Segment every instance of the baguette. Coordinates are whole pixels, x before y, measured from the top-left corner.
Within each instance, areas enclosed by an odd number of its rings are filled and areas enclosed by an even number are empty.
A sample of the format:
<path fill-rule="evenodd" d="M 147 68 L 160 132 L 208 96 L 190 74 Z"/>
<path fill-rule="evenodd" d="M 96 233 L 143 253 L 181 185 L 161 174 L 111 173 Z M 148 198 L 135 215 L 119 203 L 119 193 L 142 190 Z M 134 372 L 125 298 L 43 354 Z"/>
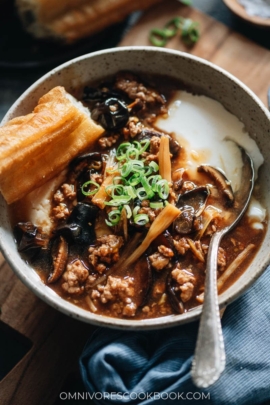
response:
<path fill-rule="evenodd" d="M 119 22 L 132 12 L 136 10 L 142 10 L 147 8 L 156 3 L 162 0 L 64 0 L 16 0 L 17 11 L 20 17 L 26 30 L 34 36 L 43 39 L 54 38 L 67 43 L 71 43 L 82 38 L 93 34 L 99 32 L 110 25 Z"/>
<path fill-rule="evenodd" d="M 32 113 L 22 117 L 15 118 L 0 128 L 0 190 L 8 204 L 17 201 L 61 172 L 75 156 L 83 152 L 95 142 L 105 130 L 93 121 L 88 110 L 80 103 L 65 91 L 63 87 L 57 86 L 41 98 Z"/>

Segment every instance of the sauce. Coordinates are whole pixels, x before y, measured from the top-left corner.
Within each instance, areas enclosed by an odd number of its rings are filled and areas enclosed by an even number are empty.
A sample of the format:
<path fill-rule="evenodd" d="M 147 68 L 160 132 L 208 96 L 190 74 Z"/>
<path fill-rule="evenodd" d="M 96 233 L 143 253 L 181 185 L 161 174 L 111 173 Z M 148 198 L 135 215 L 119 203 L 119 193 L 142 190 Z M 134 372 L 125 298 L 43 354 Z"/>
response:
<path fill-rule="evenodd" d="M 176 229 L 175 220 L 166 232 L 155 239 L 139 260 L 127 269 L 122 266 L 118 267 L 105 252 L 103 261 L 102 252 L 110 249 L 109 241 L 105 243 L 98 241 L 99 237 L 78 254 L 77 246 L 70 245 L 67 269 L 58 281 L 49 285 L 56 293 L 78 306 L 102 315 L 138 319 L 147 319 L 191 310 L 201 303 L 200 297 L 204 290 L 205 262 L 211 235 L 225 225 L 226 203 L 225 198 L 209 175 L 197 171 L 198 166 L 205 164 L 220 168 L 231 182 L 233 191 L 237 191 L 241 185 L 242 160 L 240 151 L 234 140 L 247 150 L 254 162 L 256 174 L 263 163 L 263 158 L 255 142 L 246 132 L 242 123 L 219 103 L 207 97 L 195 95 L 184 90 L 171 91 L 171 83 L 165 93 L 168 97 L 167 112 L 158 109 L 155 102 L 153 108 L 148 107 L 144 113 L 138 113 L 138 120 L 148 129 L 161 131 L 171 136 L 170 142 L 177 140 L 181 146 L 181 151 L 174 155 L 171 150 L 171 171 L 175 196 L 169 195 L 177 206 L 182 196 L 192 190 L 209 189 L 210 193 L 207 200 L 206 208 L 198 215 L 193 214 L 191 228 L 186 234 Z M 80 180 L 91 167 L 93 177 L 93 162 L 81 162 L 65 171 L 58 177 L 31 193 L 21 201 L 11 206 L 11 216 L 13 224 L 22 221 L 31 221 L 52 237 L 59 226 L 66 225 L 69 217 L 60 219 L 52 213 L 59 211 L 58 198 L 71 214 L 79 201 Z M 259 248 L 265 233 L 265 210 L 259 203 L 259 187 L 253 196 L 247 213 L 235 229 L 222 240 L 218 273 L 218 277 L 223 277 L 227 269 L 248 246 L 253 251 L 240 264 L 233 273 L 223 284 L 219 292 L 223 291 L 236 281 L 247 267 Z M 141 142 L 140 134 L 133 136 L 126 127 L 116 131 L 108 130 L 107 137 L 120 133 L 121 135 L 115 144 L 103 148 L 101 143 L 94 150 L 88 151 L 108 156 L 112 151 L 114 157 L 117 147 L 124 142 Z M 152 223 L 138 229 L 129 221 L 129 238 L 122 244 L 115 254 L 126 255 L 126 260 L 133 252 L 127 250 L 137 234 L 139 246 Z M 68 273 L 76 279 L 73 264 L 76 260 L 81 274 L 89 272 L 89 277 L 81 283 L 75 282 L 78 293 L 73 294 Z M 124 229 L 115 227 L 107 228 L 104 224 L 100 210 L 97 215 L 102 219 L 105 239 L 108 233 L 122 241 L 124 237 Z M 34 267 L 43 281 L 47 284 L 49 269 L 45 262 L 41 262 Z M 159 163 L 158 151 L 150 151 L 157 145 L 151 143 L 142 159 L 150 158 Z M 183 270 L 188 279 L 184 282 L 176 281 L 175 270 Z M 62 187 L 65 182 L 65 189 L 75 190 L 75 195 L 72 199 L 65 198 Z M 104 181 L 101 164 L 97 172 L 94 171 L 95 181 Z M 149 200 L 146 205 L 140 205 L 140 215 L 148 212 Z M 155 255 L 168 263 L 159 269 Z M 81 200 L 92 206 L 92 197 L 88 196 Z M 186 291 L 193 282 L 192 293 L 188 297 Z M 158 98 L 163 91 L 157 86 L 155 91 Z M 167 259 L 166 254 L 172 254 L 173 259 Z M 176 302 L 180 301 L 180 295 L 183 301 L 179 307 Z M 183 243 L 184 252 L 178 247 Z M 119 288 L 112 285 L 119 282 Z M 130 291 L 130 295 L 126 295 L 126 290 Z M 132 114 L 137 115 L 136 108 Z"/>

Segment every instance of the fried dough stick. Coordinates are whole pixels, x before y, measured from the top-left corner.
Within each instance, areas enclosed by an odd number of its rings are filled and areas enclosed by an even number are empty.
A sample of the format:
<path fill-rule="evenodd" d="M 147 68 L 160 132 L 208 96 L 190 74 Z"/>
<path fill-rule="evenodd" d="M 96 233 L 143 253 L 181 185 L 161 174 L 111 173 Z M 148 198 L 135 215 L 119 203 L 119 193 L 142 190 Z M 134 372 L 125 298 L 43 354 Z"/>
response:
<path fill-rule="evenodd" d="M 17 201 L 61 172 L 73 158 L 91 146 L 105 130 L 93 121 L 85 108 L 66 92 L 64 88 L 59 86 L 54 88 L 41 98 L 32 113 L 22 117 L 15 118 L 0 128 L 0 189 L 8 204 Z"/>

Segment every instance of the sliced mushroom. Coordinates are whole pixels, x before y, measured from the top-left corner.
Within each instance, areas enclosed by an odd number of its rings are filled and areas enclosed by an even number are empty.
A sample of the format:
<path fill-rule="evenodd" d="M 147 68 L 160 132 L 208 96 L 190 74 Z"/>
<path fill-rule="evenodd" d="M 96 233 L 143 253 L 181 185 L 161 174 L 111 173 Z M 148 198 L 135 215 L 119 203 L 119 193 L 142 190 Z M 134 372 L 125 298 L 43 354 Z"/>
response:
<path fill-rule="evenodd" d="M 108 156 L 99 152 L 92 152 L 94 153 L 89 153 L 81 155 L 77 157 L 71 162 L 70 167 L 74 172 L 76 176 L 77 182 L 77 201 L 81 202 L 87 199 L 83 193 L 81 188 L 87 181 L 91 180 L 91 175 L 97 174 L 102 175 L 107 162 Z"/>
<path fill-rule="evenodd" d="M 97 217 L 95 223 L 95 232 L 96 238 L 102 237 L 103 236 L 108 235 L 112 232 L 111 231 L 110 227 L 106 224 L 105 220 L 107 219 L 107 216 L 104 210 L 100 210 L 97 215 Z"/>
<path fill-rule="evenodd" d="M 192 232 L 193 228 L 194 216 L 194 209 L 191 207 L 189 207 L 182 211 L 180 215 L 174 222 L 174 228 L 177 233 L 180 234 L 186 235 Z"/>
<path fill-rule="evenodd" d="M 151 248 L 153 252 L 158 250 L 158 246 L 163 245 L 173 251 L 175 256 L 172 259 L 177 256 L 177 252 L 176 252 L 172 236 L 168 230 L 165 231 L 165 232 L 161 234 L 152 242 L 151 247 Z"/>
<path fill-rule="evenodd" d="M 92 174 L 96 174 L 98 172 L 94 169 L 90 169 L 87 167 L 85 167 L 85 168 L 79 175 L 77 179 L 77 194 L 76 192 L 77 201 L 80 202 L 87 201 L 87 198 L 84 193 L 83 195 L 82 188 L 83 184 L 90 180 Z"/>
<path fill-rule="evenodd" d="M 211 178 L 216 184 L 225 197 L 227 201 L 227 205 L 231 206 L 233 204 L 234 200 L 234 194 L 231 186 L 231 182 L 227 179 L 224 173 L 219 169 L 205 164 L 200 166 L 196 169 L 200 172 L 203 172 L 209 175 Z"/>
<path fill-rule="evenodd" d="M 98 104 L 92 111 L 91 114 L 92 119 L 98 121 L 101 126 L 106 129 L 111 130 L 123 128 L 127 123 L 129 119 L 129 111 L 125 103 L 117 98 L 109 98 L 103 102 Z"/>
<path fill-rule="evenodd" d="M 49 239 L 48 235 L 44 234 L 41 228 L 34 225 L 30 222 L 19 222 L 14 228 L 14 234 L 16 241 L 18 245 L 18 252 L 25 252 L 29 253 L 30 250 L 33 254 L 33 251 L 37 251 L 37 249 L 47 249 L 49 243 Z"/>
<path fill-rule="evenodd" d="M 152 281 L 152 272 L 150 264 L 148 258 L 144 254 L 135 264 L 132 272 L 131 275 L 134 279 L 135 284 L 136 288 L 136 294 L 134 300 L 135 304 L 139 307 L 143 306 L 145 303 Z"/>
<path fill-rule="evenodd" d="M 150 140 L 153 136 L 161 138 L 163 136 L 165 136 L 169 138 L 169 142 L 170 152 L 171 153 L 175 156 L 179 154 L 181 149 L 179 143 L 170 136 L 167 134 L 162 133 L 157 131 L 153 129 L 146 128 L 142 130 L 142 131 L 137 137 L 138 140 L 140 141 L 145 139 L 149 139 Z"/>
<path fill-rule="evenodd" d="M 176 281 L 175 281 L 171 275 L 171 273 L 169 273 L 167 279 L 167 286 L 166 284 L 169 300 L 174 311 L 181 314 L 184 312 L 184 305 L 180 297 L 179 290 L 179 286 Z"/>
<path fill-rule="evenodd" d="M 57 238 L 53 244 L 52 250 L 53 258 L 53 266 L 52 271 L 47 280 L 48 284 L 55 283 L 61 277 L 64 272 L 66 268 L 68 257 L 68 244 L 65 239 L 61 236 L 59 237 L 61 238 Z"/>
<path fill-rule="evenodd" d="M 60 235 L 64 237 L 71 243 L 75 243 L 81 246 L 89 245 L 93 244 L 96 238 L 95 231 L 95 221 L 99 210 L 96 206 L 79 202 L 76 206 L 75 206 L 68 219 L 66 224 L 59 227 L 55 230 L 55 235 Z"/>
<path fill-rule="evenodd" d="M 193 223 L 195 218 L 200 216 L 204 209 L 205 209 L 207 200 L 210 193 L 208 186 L 202 186 L 192 189 L 192 190 L 180 195 L 176 205 L 181 210 L 181 214 L 179 216 L 174 222 L 174 228 L 177 233 L 186 235 L 193 231 Z"/>
<path fill-rule="evenodd" d="M 81 162 L 84 161 L 85 161 L 88 163 L 92 162 L 93 161 L 102 161 L 102 154 L 99 152 L 90 152 L 92 153 L 87 153 L 79 156 L 74 159 L 71 163 L 71 165 L 76 165 Z"/>

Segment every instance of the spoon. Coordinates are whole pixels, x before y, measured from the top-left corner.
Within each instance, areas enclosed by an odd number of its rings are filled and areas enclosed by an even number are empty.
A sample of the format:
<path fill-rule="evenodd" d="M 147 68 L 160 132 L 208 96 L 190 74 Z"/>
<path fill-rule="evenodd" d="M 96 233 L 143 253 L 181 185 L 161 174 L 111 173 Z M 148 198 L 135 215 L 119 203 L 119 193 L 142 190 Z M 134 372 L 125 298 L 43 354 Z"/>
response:
<path fill-rule="evenodd" d="M 222 229 L 213 234 L 209 246 L 206 267 L 206 273 L 204 299 L 197 340 L 194 358 L 192 364 L 191 374 L 194 384 L 198 387 L 206 388 L 214 383 L 219 377 L 225 367 L 226 357 L 218 303 L 217 280 L 217 258 L 218 248 L 223 236 L 233 229 L 242 217 L 248 206 L 254 186 L 254 170 L 253 161 L 245 151 L 239 146 L 242 153 L 243 166 L 242 170 L 241 187 L 235 194 L 235 199 L 233 207 L 228 209 L 229 216 L 227 220 L 227 225 Z"/>

